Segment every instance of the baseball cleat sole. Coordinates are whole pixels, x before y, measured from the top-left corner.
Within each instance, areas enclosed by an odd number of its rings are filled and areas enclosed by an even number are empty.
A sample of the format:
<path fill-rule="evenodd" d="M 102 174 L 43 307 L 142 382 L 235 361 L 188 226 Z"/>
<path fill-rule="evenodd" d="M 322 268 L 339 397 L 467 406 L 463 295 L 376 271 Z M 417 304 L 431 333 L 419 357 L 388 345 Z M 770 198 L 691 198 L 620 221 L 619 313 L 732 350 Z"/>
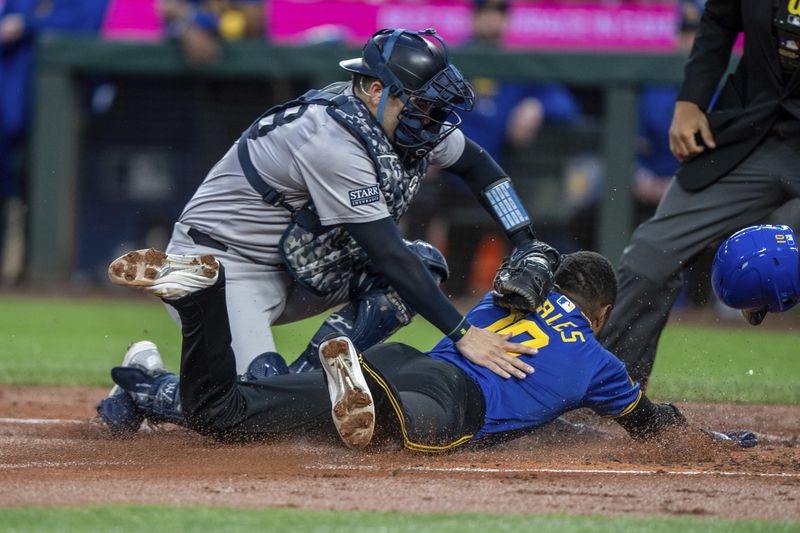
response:
<path fill-rule="evenodd" d="M 196 291 L 213 285 L 217 280 L 220 264 L 212 255 L 197 256 L 168 254 L 154 249 L 145 249 L 129 252 L 113 261 L 108 267 L 108 276 L 112 283 L 123 286 L 142 289 L 162 298 L 169 299 L 176 299 Z"/>
<path fill-rule="evenodd" d="M 348 447 L 356 449 L 365 447 L 370 443 L 374 431 L 375 415 L 373 398 L 364 377 L 356 350 L 351 341 L 346 336 L 339 336 L 322 342 L 319 348 L 320 361 L 325 372 L 332 405 L 332 417 L 336 428 L 341 438 Z"/>

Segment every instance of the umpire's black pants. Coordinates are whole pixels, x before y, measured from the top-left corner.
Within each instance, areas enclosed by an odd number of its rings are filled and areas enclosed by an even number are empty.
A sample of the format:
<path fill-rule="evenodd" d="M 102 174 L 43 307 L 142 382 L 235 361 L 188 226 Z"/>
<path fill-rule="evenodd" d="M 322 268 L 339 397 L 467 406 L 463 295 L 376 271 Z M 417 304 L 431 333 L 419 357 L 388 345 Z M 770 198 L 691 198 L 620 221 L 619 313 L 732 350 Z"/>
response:
<path fill-rule="evenodd" d="M 253 439 L 301 432 L 335 436 L 329 396 L 322 370 L 273 377 L 265 380 L 250 382 L 239 381 L 233 352 L 230 346 L 231 339 L 224 288 L 224 270 L 220 269 L 219 281 L 214 286 L 170 303 L 180 314 L 183 337 L 180 377 L 181 402 L 188 426 L 194 430 L 221 439 Z M 466 374 L 451 364 L 433 359 L 413 348 L 399 343 L 374 346 L 363 355 L 363 370 L 376 404 L 376 426 L 379 433 L 402 438 L 406 447 L 420 451 L 445 451 L 467 442 L 483 423 L 484 404 L 480 389 Z"/>
<path fill-rule="evenodd" d="M 659 338 L 681 286 L 683 268 L 705 248 L 719 243 L 739 229 L 765 220 L 797 226 L 793 212 L 781 220 L 769 216 L 791 199 L 800 197 L 800 138 L 783 139 L 771 134 L 746 159 L 727 175 L 703 190 L 691 192 L 685 190 L 673 179 L 654 216 L 637 228 L 628 247 L 624 251 L 618 273 L 619 289 L 616 304 L 607 325 L 601 334 L 601 339 L 606 347 L 626 363 L 630 376 L 644 386 L 652 370 Z"/>

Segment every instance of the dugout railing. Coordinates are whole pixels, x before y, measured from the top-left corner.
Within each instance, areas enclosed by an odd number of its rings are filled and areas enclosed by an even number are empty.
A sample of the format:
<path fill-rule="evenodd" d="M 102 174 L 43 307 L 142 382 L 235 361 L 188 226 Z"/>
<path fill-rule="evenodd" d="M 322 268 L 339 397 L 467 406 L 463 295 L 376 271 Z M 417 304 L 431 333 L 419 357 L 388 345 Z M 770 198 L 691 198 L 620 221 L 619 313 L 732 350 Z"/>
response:
<path fill-rule="evenodd" d="M 80 113 L 79 78 L 88 74 L 160 77 L 249 78 L 307 77 L 318 85 L 343 78 L 337 61 L 358 54 L 358 50 L 336 45 L 317 45 L 305 47 L 284 47 L 255 42 L 229 43 L 225 45 L 222 61 L 200 68 L 187 65 L 174 43 L 113 42 L 73 37 L 46 37 L 40 41 L 38 51 L 35 116 L 30 149 L 30 226 L 28 278 L 36 282 L 58 282 L 68 280 L 73 267 L 76 233 L 76 200 L 79 166 Z M 676 55 L 638 55 L 471 50 L 453 54 L 460 69 L 468 76 L 483 76 L 512 81 L 554 81 L 577 87 L 599 88 L 602 92 L 605 112 L 602 128 L 602 155 L 605 171 L 605 185 L 601 199 L 595 235 L 599 250 L 616 262 L 629 238 L 633 205 L 630 193 L 636 134 L 637 92 L 642 84 L 677 84 L 681 80 L 685 57 Z"/>

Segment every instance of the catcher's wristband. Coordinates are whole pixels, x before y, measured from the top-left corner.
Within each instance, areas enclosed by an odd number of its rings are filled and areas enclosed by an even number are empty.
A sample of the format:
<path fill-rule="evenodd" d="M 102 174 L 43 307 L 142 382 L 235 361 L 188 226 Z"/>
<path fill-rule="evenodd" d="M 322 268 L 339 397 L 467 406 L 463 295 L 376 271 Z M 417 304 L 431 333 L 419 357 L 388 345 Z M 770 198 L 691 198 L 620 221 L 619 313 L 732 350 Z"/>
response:
<path fill-rule="evenodd" d="M 464 317 L 459 323 L 447 336 L 453 343 L 456 343 L 463 338 L 471 326 L 466 317 Z"/>

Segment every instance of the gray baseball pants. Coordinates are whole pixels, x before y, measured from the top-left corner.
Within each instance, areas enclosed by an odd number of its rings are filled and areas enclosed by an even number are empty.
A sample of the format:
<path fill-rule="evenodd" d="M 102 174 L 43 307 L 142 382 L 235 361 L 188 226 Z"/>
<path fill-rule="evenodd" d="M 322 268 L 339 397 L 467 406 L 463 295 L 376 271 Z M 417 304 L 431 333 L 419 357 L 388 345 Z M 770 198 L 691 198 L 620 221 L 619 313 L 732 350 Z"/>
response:
<path fill-rule="evenodd" d="M 784 139 L 771 134 L 731 172 L 705 189 L 692 192 L 684 190 L 674 178 L 661 201 L 654 216 L 636 229 L 630 243 L 624 251 L 618 271 L 619 288 L 615 307 L 608 323 L 601 333 L 601 340 L 608 349 L 626 363 L 630 376 L 644 387 L 652 370 L 658 342 L 672 306 L 682 286 L 682 272 L 685 266 L 705 248 L 717 244 L 741 228 L 766 221 L 791 225 L 797 231 L 796 209 L 800 195 L 800 138 Z"/>
<path fill-rule="evenodd" d="M 314 295 L 295 282 L 284 268 L 254 263 L 231 250 L 225 251 L 196 243 L 188 234 L 189 226 L 176 222 L 166 253 L 185 255 L 213 255 L 224 264 L 226 273 L 226 299 L 237 372 L 241 375 L 245 373 L 251 361 L 264 352 L 277 350 L 270 326 L 293 322 L 313 316 L 349 300 L 347 284 L 335 294 L 323 298 Z M 178 313 L 168 304 L 167 309 L 175 321 L 180 324 Z"/>

